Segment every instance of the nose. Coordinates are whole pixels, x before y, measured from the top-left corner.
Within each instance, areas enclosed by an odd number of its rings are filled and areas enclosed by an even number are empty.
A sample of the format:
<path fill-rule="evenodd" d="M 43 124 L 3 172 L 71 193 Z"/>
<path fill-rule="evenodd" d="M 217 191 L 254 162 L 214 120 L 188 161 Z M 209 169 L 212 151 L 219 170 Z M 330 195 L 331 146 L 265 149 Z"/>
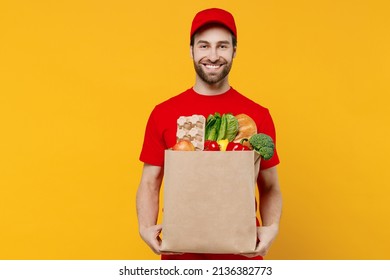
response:
<path fill-rule="evenodd" d="M 219 56 L 217 48 L 210 48 L 210 50 L 209 57 L 208 57 L 211 62 L 216 62 L 219 58 Z"/>

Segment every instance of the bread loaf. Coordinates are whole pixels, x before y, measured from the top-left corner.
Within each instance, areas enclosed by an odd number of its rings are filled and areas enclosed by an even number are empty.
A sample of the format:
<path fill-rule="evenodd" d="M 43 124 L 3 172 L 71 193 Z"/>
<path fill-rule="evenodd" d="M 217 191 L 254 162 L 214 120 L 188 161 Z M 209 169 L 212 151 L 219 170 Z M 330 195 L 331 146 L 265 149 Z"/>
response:
<path fill-rule="evenodd" d="M 238 121 L 238 132 L 234 140 L 233 141 L 237 143 L 238 143 L 243 139 L 247 138 L 248 139 L 253 135 L 257 133 L 257 128 L 256 124 L 252 118 L 245 114 L 237 114 L 239 115 L 235 115 L 235 117 Z"/>

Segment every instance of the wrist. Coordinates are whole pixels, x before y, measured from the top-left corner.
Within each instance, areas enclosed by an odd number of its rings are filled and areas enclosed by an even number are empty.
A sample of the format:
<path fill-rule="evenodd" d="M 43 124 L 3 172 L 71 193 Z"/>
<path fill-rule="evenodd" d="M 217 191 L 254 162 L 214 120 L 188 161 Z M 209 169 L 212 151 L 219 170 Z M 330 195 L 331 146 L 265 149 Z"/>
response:
<path fill-rule="evenodd" d="M 279 223 L 273 223 L 269 224 L 264 224 L 260 227 L 266 227 L 272 229 L 277 232 L 279 231 Z"/>
<path fill-rule="evenodd" d="M 150 226 L 143 225 L 139 225 L 139 232 L 142 236 L 142 233 L 146 231 L 149 227 Z"/>

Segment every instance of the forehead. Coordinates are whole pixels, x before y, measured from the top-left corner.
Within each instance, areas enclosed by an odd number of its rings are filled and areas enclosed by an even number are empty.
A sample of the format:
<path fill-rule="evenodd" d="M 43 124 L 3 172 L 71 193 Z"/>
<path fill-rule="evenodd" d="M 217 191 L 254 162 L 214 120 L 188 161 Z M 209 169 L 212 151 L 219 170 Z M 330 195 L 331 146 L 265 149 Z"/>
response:
<path fill-rule="evenodd" d="M 196 43 L 201 40 L 210 42 L 210 43 L 222 41 L 228 41 L 232 43 L 232 33 L 226 28 L 222 26 L 218 25 L 210 25 L 201 29 L 194 34 L 194 42 Z"/>

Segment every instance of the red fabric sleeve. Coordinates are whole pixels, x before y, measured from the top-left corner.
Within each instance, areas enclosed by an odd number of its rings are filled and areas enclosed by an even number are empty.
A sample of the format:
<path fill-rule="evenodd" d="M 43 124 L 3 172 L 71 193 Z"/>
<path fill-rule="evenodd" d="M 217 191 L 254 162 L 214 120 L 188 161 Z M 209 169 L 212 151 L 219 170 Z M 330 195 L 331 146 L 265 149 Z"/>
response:
<path fill-rule="evenodd" d="M 149 164 L 159 166 L 164 166 L 164 152 L 166 148 L 163 139 L 159 136 L 161 136 L 161 131 L 160 133 L 156 116 L 157 115 L 156 108 L 154 109 L 149 117 L 146 127 L 143 145 L 139 159 L 143 162 Z"/>
<path fill-rule="evenodd" d="M 276 144 L 276 133 L 274 123 L 270 114 L 268 110 L 267 109 L 264 119 L 260 125 L 258 132 L 267 134 L 268 135 L 273 139 L 275 146 L 274 154 L 272 158 L 268 160 L 261 159 L 260 165 L 260 169 L 264 170 L 265 169 L 275 166 L 280 163 L 280 161 L 277 153 Z"/>

